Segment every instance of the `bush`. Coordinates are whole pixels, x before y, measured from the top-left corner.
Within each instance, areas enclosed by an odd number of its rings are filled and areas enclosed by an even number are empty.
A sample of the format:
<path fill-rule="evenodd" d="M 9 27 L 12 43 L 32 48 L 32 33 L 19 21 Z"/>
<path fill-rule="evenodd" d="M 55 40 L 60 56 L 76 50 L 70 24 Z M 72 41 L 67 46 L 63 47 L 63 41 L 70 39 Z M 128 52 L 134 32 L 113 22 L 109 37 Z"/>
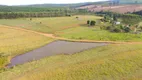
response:
<path fill-rule="evenodd" d="M 142 30 L 142 26 L 138 27 L 141 29 L 139 30 Z"/>
<path fill-rule="evenodd" d="M 69 14 L 66 14 L 66 16 L 71 17 L 73 15 Z"/>
<path fill-rule="evenodd" d="M 76 17 L 77 20 L 79 17 Z"/>
<path fill-rule="evenodd" d="M 106 30 L 112 30 L 112 28 L 113 27 L 110 26 L 106 27 Z"/>
<path fill-rule="evenodd" d="M 30 21 L 32 21 L 32 18 L 30 18 Z"/>
<path fill-rule="evenodd" d="M 111 31 L 114 32 L 118 33 L 122 31 L 121 30 L 120 28 L 115 28 Z"/>
<path fill-rule="evenodd" d="M 120 25 L 120 29 L 124 30 L 126 28 L 122 25 Z"/>
<path fill-rule="evenodd" d="M 132 30 L 128 27 L 125 27 L 124 30 L 126 33 L 130 32 Z"/>
<path fill-rule="evenodd" d="M 87 24 L 90 25 L 90 20 L 89 21 L 88 19 Z"/>
<path fill-rule="evenodd" d="M 90 24 L 92 26 L 93 26 L 97 23 L 95 21 L 91 21 Z"/>

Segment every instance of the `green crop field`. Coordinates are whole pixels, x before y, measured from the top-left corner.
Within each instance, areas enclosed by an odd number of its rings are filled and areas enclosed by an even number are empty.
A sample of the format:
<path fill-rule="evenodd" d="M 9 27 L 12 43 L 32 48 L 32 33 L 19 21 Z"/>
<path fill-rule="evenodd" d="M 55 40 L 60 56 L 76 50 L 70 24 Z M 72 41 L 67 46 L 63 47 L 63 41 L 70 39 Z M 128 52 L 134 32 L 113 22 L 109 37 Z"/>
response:
<path fill-rule="evenodd" d="M 24 53 L 34 49 L 42 46 L 52 41 L 52 39 L 45 37 L 41 35 L 40 35 L 30 32 L 23 31 L 10 28 L 8 28 L 4 26 L 0 26 L 0 68 L 2 67 L 9 62 L 10 59 L 16 55 Z"/>
<path fill-rule="evenodd" d="M 140 44 L 111 44 L 111 45 L 100 47 L 86 51 L 71 55 L 59 55 L 50 57 L 37 61 L 36 61 L 22 65 L 17 66 L 12 69 L 9 69 L 2 73 L 0 73 L 0 80 L 141 80 L 142 78 L 142 53 L 141 55 L 142 49 L 142 45 Z"/>

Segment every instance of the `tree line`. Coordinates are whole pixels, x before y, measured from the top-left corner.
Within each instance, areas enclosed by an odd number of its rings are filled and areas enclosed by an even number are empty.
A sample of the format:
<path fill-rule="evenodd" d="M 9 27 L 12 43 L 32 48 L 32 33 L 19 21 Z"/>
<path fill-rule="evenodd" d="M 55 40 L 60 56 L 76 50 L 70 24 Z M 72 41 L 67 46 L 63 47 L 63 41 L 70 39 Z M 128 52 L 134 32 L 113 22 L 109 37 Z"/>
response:
<path fill-rule="evenodd" d="M 36 7 L 26 7 L 22 6 L 24 7 L 20 6 L 22 7 L 18 6 L 0 6 L 0 12 L 50 12 L 59 11 L 63 11 L 67 9 L 65 8 L 61 8 L 63 7 L 57 8 L 59 7 L 50 8 L 52 7 L 48 8 L 42 7 L 44 8 Z"/>
<path fill-rule="evenodd" d="M 58 11 L 44 12 L 0 12 L 0 19 L 9 19 L 22 18 L 28 18 L 32 17 L 30 18 L 35 17 L 56 17 L 69 16 L 69 17 L 73 15 L 83 14 L 85 14 L 77 10 L 67 10 L 69 11 L 65 10 L 63 11 Z"/>
<path fill-rule="evenodd" d="M 0 19 L 10 19 L 19 18 L 23 18 L 36 17 L 57 17 L 62 16 L 66 16 L 68 15 L 64 12 L 1 12 L 0 15 Z"/>
<path fill-rule="evenodd" d="M 73 9 L 67 8 L 43 8 L 29 7 L 22 7 L 10 6 L 12 7 L 8 6 L 0 6 L 0 19 L 7 19 L 22 18 L 37 17 L 53 17 L 68 16 L 80 14 L 88 14 L 87 10 L 82 9 L 80 10 Z"/>
<path fill-rule="evenodd" d="M 142 21 L 142 16 L 135 14 L 123 14 L 111 12 L 106 12 L 100 11 L 102 12 L 96 12 L 97 15 L 102 16 L 103 16 L 103 17 L 107 15 L 109 17 L 114 17 L 118 19 L 121 19 L 122 21 L 122 23 L 127 24 L 133 25 L 137 24 Z"/>
<path fill-rule="evenodd" d="M 99 12 L 96 14 L 102 16 L 105 18 L 100 19 L 100 21 L 108 25 L 101 26 L 100 29 L 108 30 L 112 32 L 114 32 L 121 33 L 119 32 L 123 33 L 121 32 L 126 33 L 133 33 L 137 34 L 141 32 L 142 32 L 142 26 L 138 25 L 140 24 L 138 23 L 142 21 L 142 16 L 134 14 L 123 14 L 108 12 Z"/>
<path fill-rule="evenodd" d="M 141 15 L 142 17 L 142 11 L 138 11 L 136 12 L 132 13 L 134 14 Z"/>

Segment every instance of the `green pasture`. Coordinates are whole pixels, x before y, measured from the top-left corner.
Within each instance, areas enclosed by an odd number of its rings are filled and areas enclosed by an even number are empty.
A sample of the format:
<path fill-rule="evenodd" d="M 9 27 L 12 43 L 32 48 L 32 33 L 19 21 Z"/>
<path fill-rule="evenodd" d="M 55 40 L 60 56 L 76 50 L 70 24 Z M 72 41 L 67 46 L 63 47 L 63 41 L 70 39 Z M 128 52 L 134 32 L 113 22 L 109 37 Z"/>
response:
<path fill-rule="evenodd" d="M 89 40 L 104 41 L 141 41 L 142 39 L 142 34 L 138 34 L 126 33 L 115 33 L 105 30 L 99 30 L 101 29 L 97 26 L 93 27 L 82 27 L 72 28 L 64 30 L 57 32 L 56 33 L 57 36 L 63 37 L 71 39 L 85 40 Z"/>

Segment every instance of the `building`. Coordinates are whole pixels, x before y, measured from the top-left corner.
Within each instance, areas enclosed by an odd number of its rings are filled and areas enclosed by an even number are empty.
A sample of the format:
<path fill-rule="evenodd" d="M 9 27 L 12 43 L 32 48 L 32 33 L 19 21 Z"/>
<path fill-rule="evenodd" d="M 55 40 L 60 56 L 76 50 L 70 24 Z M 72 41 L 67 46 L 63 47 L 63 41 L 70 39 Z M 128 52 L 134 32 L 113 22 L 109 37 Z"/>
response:
<path fill-rule="evenodd" d="M 115 22 L 116 26 L 117 25 L 121 24 L 121 22 Z"/>

